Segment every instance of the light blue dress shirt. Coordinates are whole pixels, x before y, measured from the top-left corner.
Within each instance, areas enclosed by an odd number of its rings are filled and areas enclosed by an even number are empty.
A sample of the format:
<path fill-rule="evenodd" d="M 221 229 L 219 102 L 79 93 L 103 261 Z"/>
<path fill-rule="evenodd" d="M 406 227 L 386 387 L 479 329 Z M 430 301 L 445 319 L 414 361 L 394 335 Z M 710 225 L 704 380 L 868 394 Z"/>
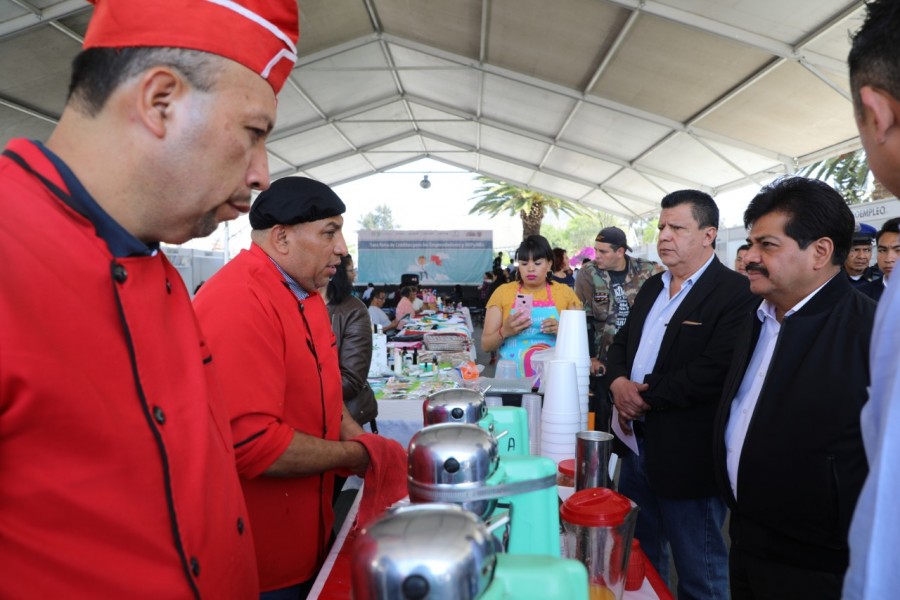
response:
<path fill-rule="evenodd" d="M 643 382 L 646 375 L 651 373 L 656 363 L 664 334 L 671 318 L 694 285 L 712 262 L 715 255 L 714 252 L 705 263 L 683 283 L 680 289 L 674 296 L 670 298 L 670 287 L 672 279 L 671 271 L 665 271 L 662 276 L 663 289 L 661 290 L 644 323 L 638 348 L 636 352 L 631 372 L 631 380 L 639 383 Z"/>
<path fill-rule="evenodd" d="M 900 562 L 897 557 L 900 546 L 900 438 L 900 326 L 900 285 L 888 285 L 878 305 L 871 342 L 870 359 L 871 376 L 870 399 L 861 412 L 861 428 L 870 470 L 857 504 L 850 530 L 850 566 L 844 581 L 843 598 L 853 600 L 859 599 L 876 600 L 899 597 L 900 591 Z"/>

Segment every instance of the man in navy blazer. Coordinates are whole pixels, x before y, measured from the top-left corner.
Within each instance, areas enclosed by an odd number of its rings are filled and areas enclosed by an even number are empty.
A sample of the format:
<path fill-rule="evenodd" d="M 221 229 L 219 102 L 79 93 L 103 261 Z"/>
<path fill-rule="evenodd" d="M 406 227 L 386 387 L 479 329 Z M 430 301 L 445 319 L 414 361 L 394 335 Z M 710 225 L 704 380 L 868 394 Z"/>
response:
<path fill-rule="evenodd" d="M 839 599 L 848 562 L 848 527 L 868 469 L 860 429 L 860 412 L 867 399 L 869 376 L 869 345 L 876 303 L 854 290 L 840 269 L 851 248 L 854 218 L 840 194 L 822 181 L 790 176 L 762 188 L 743 214 L 750 247 L 744 259 L 752 291 L 764 298 L 737 337 L 734 360 L 717 417 L 714 449 L 719 487 L 731 510 L 730 582 L 733 600 Z"/>
<path fill-rule="evenodd" d="M 754 302 L 747 278 L 720 263 L 714 252 L 719 217 L 717 205 L 709 195 L 692 189 L 672 193 L 662 199 L 657 250 L 668 270 L 649 279 L 637 295 L 627 322 L 618 332 L 608 352 L 607 375 L 623 435 L 638 447 L 640 454 L 627 451 L 622 458 L 619 490 L 640 505 L 636 535 L 650 560 L 665 581 L 668 577 L 669 548 L 678 572 L 678 598 L 728 598 L 727 551 L 721 530 L 727 509 L 716 491 L 711 445 L 714 419 L 734 347 L 735 333 Z"/>

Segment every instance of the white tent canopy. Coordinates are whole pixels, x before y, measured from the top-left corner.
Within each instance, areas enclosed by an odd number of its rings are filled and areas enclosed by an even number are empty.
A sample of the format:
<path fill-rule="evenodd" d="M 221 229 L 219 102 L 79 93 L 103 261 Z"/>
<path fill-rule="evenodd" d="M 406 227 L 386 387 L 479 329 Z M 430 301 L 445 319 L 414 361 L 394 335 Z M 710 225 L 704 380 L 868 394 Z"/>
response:
<path fill-rule="evenodd" d="M 862 1 L 820 0 L 301 0 L 300 60 L 279 98 L 278 123 L 268 142 L 272 177 L 299 173 L 335 186 L 426 158 L 532 188 L 631 219 L 656 212 L 661 195 L 686 186 L 718 193 L 762 182 L 811 162 L 859 147 L 850 101 L 846 62 L 850 32 L 859 27 L 864 10 Z M 0 144 L 13 137 L 47 138 L 63 108 L 71 60 L 78 52 L 92 10 L 85 0 L 0 0 Z"/>

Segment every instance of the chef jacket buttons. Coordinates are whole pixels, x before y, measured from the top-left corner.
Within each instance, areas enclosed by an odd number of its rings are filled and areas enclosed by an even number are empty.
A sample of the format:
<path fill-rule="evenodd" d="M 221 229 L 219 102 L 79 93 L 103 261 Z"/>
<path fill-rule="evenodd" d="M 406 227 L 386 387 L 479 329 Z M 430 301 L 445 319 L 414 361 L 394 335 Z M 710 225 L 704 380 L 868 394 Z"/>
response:
<path fill-rule="evenodd" d="M 198 577 L 200 572 L 200 565 L 199 560 L 195 557 L 191 557 L 190 562 L 190 566 L 192 574 L 196 577 Z"/>
<path fill-rule="evenodd" d="M 153 414 L 154 418 L 160 425 L 164 424 L 166 419 L 164 411 L 159 407 L 157 406 L 153 408 Z"/>
<path fill-rule="evenodd" d="M 123 265 L 116 263 L 113 267 L 112 272 L 114 280 L 119 283 L 124 283 L 127 279 L 128 274 L 126 269 Z"/>
<path fill-rule="evenodd" d="M 244 531 L 244 522 L 243 520 L 240 516 L 237 520 L 237 530 L 240 535 L 242 535 Z"/>

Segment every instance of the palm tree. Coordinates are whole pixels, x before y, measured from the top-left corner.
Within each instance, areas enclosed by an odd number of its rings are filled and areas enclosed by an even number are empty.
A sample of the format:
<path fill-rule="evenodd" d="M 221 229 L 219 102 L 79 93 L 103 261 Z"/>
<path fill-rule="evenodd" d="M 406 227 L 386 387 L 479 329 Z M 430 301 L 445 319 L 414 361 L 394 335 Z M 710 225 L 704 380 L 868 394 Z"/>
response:
<path fill-rule="evenodd" d="M 852 152 L 848 152 L 828 159 L 811 164 L 799 171 L 801 175 L 812 177 L 828 182 L 843 195 L 848 204 L 852 205 L 891 197 L 893 195 L 878 181 L 873 179 L 874 183 L 874 190 L 868 191 L 870 171 L 864 149 L 859 149 Z"/>
<path fill-rule="evenodd" d="M 499 180 L 484 176 L 476 177 L 483 184 L 470 199 L 477 201 L 468 214 L 487 214 L 493 217 L 505 212 L 511 215 L 518 213 L 522 221 L 523 231 L 523 239 L 530 235 L 540 234 L 541 226 L 546 210 L 550 210 L 554 215 L 558 215 L 560 211 L 571 216 L 584 213 L 584 209 L 576 203 L 509 184 Z"/>

